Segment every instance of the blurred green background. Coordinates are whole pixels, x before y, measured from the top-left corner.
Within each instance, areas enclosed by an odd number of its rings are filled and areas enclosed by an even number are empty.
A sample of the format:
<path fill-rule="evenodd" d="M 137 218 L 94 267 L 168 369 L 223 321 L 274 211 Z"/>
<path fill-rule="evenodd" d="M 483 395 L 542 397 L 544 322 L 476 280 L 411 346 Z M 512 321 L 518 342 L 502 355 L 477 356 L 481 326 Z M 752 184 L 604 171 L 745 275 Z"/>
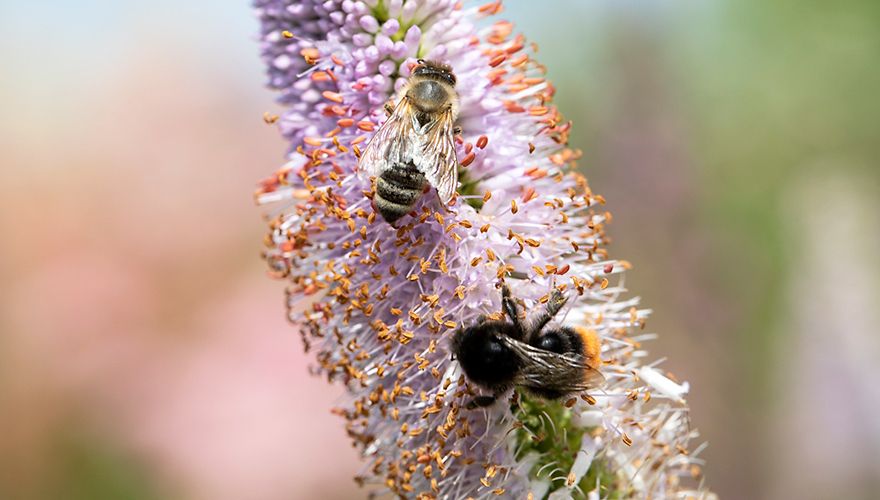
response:
<path fill-rule="evenodd" d="M 245 1 L 123 3 L 117 1 L 0 2 L 0 231 L 0 277 L 0 498 L 169 498 L 204 499 L 362 498 L 350 478 L 359 468 L 339 420 L 328 413 L 339 391 L 310 376 L 297 337 L 283 319 L 282 284 L 265 278 L 258 255 L 263 226 L 249 196 L 253 184 L 281 163 L 286 145 L 261 119 L 263 111 L 279 111 L 264 88 L 251 10 Z M 557 104 L 575 124 L 571 143 L 585 152 L 580 167 L 614 213 L 612 255 L 634 263 L 626 284 L 654 313 L 647 326 L 661 337 L 646 347 L 691 387 L 692 421 L 710 445 L 703 455 L 708 484 L 724 498 L 872 498 L 880 488 L 880 134 L 880 2 L 568 1 L 507 3 L 503 15 L 540 46 L 540 56 L 557 88 Z"/>

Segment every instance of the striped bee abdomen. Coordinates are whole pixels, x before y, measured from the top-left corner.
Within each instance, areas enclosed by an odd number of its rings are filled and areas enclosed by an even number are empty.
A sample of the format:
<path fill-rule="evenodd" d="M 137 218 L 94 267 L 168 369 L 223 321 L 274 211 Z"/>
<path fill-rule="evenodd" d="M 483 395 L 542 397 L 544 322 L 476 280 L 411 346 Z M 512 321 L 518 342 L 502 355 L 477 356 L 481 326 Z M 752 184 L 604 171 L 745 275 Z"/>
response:
<path fill-rule="evenodd" d="M 380 214 L 388 223 L 392 223 L 410 211 L 422 194 L 427 183 L 425 176 L 411 163 L 404 165 L 395 165 L 383 171 L 377 179 L 376 192 L 374 199 L 375 205 Z"/>

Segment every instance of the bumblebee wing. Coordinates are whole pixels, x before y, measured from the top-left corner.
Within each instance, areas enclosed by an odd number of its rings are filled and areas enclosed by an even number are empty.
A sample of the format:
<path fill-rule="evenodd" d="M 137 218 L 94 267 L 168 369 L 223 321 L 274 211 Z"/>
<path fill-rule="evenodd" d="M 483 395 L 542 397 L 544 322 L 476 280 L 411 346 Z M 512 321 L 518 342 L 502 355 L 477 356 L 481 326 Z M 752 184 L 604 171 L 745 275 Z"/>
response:
<path fill-rule="evenodd" d="M 396 164 L 407 164 L 411 159 L 416 145 L 415 140 L 414 117 L 409 100 L 404 95 L 399 102 L 391 115 L 379 128 L 373 136 L 361 156 L 359 163 L 359 169 L 369 175 L 378 177 L 384 171 Z"/>
<path fill-rule="evenodd" d="M 421 148 L 416 151 L 413 161 L 417 168 L 421 171 L 432 186 L 436 188 L 439 197 L 443 203 L 449 203 L 457 188 L 458 161 L 456 157 L 453 131 L 454 125 L 452 108 L 449 108 L 422 128 Z"/>
<path fill-rule="evenodd" d="M 595 388 L 604 382 L 604 377 L 598 370 L 587 365 L 585 361 L 579 357 L 570 355 L 565 355 L 537 348 L 509 337 L 501 337 L 503 342 L 521 359 L 521 369 L 514 384 L 518 385 L 548 389 L 565 393 L 582 391 Z"/>

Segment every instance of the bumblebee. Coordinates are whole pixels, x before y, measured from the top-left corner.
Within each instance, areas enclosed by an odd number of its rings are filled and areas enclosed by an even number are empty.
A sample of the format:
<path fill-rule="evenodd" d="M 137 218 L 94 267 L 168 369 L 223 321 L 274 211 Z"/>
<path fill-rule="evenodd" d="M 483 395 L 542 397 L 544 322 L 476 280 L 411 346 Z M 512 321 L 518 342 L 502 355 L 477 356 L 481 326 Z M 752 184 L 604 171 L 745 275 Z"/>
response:
<path fill-rule="evenodd" d="M 482 318 L 474 325 L 456 332 L 452 342 L 452 351 L 469 381 L 493 394 L 476 397 L 467 408 L 490 406 L 502 395 L 513 387 L 521 387 L 536 396 L 547 399 L 556 399 L 600 385 L 605 380 L 598 369 L 601 364 L 599 339 L 596 333 L 585 329 L 560 326 L 545 328 L 568 300 L 555 288 L 543 311 L 528 319 L 520 317 L 519 306 L 505 284 L 502 289 L 502 304 L 507 320 L 496 321 Z"/>
<path fill-rule="evenodd" d="M 389 116 L 369 142 L 360 159 L 359 169 L 368 175 L 376 177 L 376 191 L 373 198 L 376 209 L 388 223 L 393 223 L 411 210 L 429 187 L 434 187 L 442 203 L 447 204 L 455 193 L 457 186 L 458 164 L 455 152 L 454 135 L 458 130 L 454 125 L 458 115 L 458 97 L 455 90 L 456 78 L 450 66 L 431 61 L 419 60 L 411 76 L 401 91 L 401 96 L 395 107 L 385 105 Z"/>

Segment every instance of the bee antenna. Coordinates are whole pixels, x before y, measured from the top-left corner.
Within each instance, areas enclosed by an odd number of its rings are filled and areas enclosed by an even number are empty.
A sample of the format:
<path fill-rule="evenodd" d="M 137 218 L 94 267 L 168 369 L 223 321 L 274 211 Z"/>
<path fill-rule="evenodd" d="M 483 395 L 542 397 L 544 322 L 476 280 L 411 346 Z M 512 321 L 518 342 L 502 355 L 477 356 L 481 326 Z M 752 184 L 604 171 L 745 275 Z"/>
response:
<path fill-rule="evenodd" d="M 426 64 L 425 63 L 425 60 L 421 58 L 417 59 L 417 64 L 422 65 Z"/>

